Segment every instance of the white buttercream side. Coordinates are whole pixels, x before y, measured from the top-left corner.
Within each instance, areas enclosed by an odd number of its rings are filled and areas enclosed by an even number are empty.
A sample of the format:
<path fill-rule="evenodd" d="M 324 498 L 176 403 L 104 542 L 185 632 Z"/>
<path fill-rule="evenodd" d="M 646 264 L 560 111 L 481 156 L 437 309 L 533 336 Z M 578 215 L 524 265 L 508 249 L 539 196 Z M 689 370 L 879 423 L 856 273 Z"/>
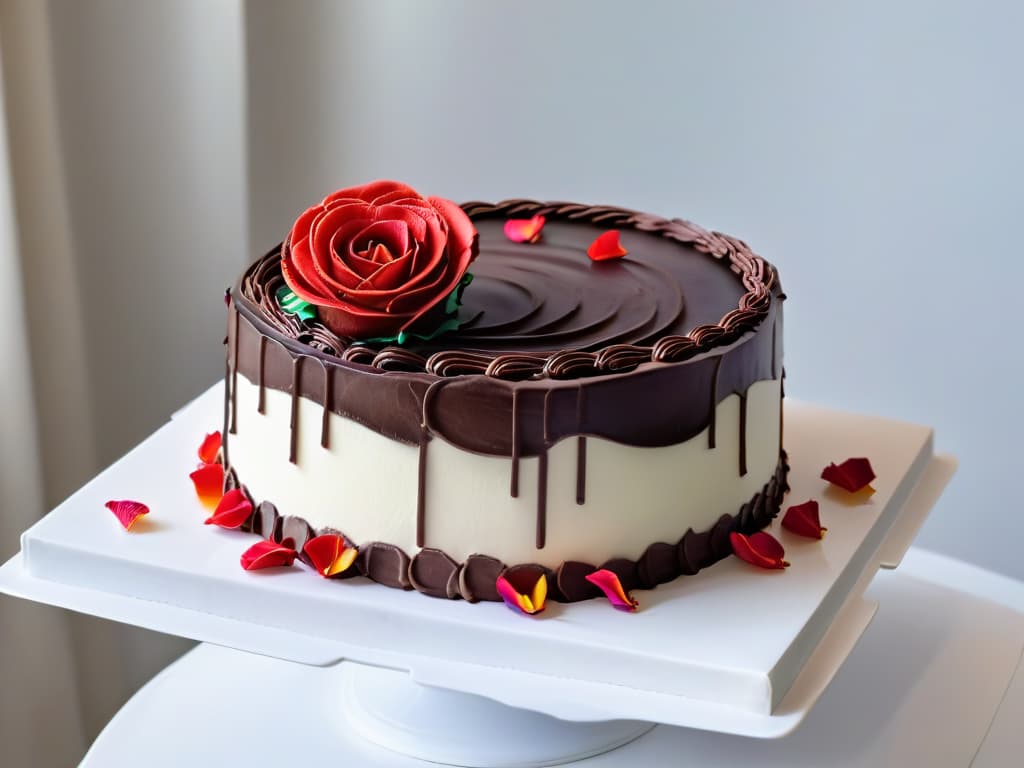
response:
<path fill-rule="evenodd" d="M 688 528 L 708 530 L 722 514 L 734 514 L 773 476 L 778 460 L 779 439 L 780 381 L 755 382 L 747 392 L 747 475 L 739 476 L 739 396 L 733 395 L 719 403 L 716 413 L 716 447 L 710 450 L 707 430 L 684 443 L 658 448 L 638 448 L 588 436 L 585 504 L 576 504 L 577 440 L 569 437 L 549 450 L 546 543 L 542 550 L 536 548 L 538 458 L 520 459 L 518 498 L 510 495 L 511 459 L 469 453 L 435 437 L 427 446 L 425 545 L 443 550 L 457 561 L 479 551 L 512 563 L 535 562 L 554 567 L 567 559 L 598 563 L 613 557 L 637 558 L 652 541 L 676 542 Z M 264 415 L 257 413 L 258 387 L 238 377 L 237 433 L 229 437 L 230 461 L 255 498 L 273 501 L 282 513 L 301 515 L 315 527 L 334 527 L 356 542 L 384 541 L 415 554 L 419 449 L 388 439 L 351 420 L 330 413 L 330 448 L 320 447 L 322 406 L 300 398 L 296 464 L 288 463 L 291 399 L 287 393 L 266 389 Z"/>

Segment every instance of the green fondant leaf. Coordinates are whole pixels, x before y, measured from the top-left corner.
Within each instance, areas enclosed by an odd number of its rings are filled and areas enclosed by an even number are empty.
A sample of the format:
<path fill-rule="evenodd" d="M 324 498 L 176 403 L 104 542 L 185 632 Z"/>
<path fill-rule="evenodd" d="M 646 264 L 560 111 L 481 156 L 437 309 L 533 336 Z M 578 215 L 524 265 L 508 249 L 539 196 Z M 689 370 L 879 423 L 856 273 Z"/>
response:
<path fill-rule="evenodd" d="M 287 285 L 282 285 L 277 292 L 276 298 L 279 305 L 284 312 L 297 316 L 300 319 L 306 321 L 316 318 L 317 314 L 315 306 L 303 300 L 296 295 L 291 290 Z"/>
<path fill-rule="evenodd" d="M 445 333 L 458 329 L 461 324 L 457 316 L 464 290 L 473 280 L 473 274 L 466 273 L 456 288 L 446 299 L 445 306 L 446 319 L 437 327 L 429 333 L 420 333 L 412 331 L 403 331 L 393 336 L 373 338 L 357 341 L 356 344 L 367 344 L 394 343 L 401 346 L 411 340 L 429 341 Z"/>

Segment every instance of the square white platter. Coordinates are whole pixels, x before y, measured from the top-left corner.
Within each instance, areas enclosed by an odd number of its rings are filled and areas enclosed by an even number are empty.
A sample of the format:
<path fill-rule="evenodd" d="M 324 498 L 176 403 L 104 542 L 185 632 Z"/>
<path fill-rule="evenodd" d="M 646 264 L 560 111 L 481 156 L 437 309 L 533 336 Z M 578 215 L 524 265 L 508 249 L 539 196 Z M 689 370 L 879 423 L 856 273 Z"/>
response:
<path fill-rule="evenodd" d="M 406 670 L 420 683 L 483 696 L 571 721 L 635 719 L 762 737 L 784 736 L 801 722 L 860 637 L 877 608 L 862 595 L 878 568 L 896 566 L 955 468 L 955 460 L 933 454 L 930 428 L 786 401 L 785 442 L 792 468 L 785 506 L 816 498 L 828 533 L 821 542 L 799 538 L 774 523 L 769 529 L 785 546 L 790 569 L 764 572 L 733 557 L 652 591 L 636 591 L 642 607 L 634 614 L 614 612 L 603 599 L 549 607 L 537 618 L 525 618 L 498 604 L 438 600 L 361 580 L 324 581 L 300 564 L 285 570 L 246 572 L 239 565 L 239 556 L 257 537 L 202 525 L 208 512 L 197 501 L 189 478 L 202 435 L 221 426 L 223 393 L 219 384 L 177 413 L 171 421 L 22 534 L 22 552 L 0 569 L 0 591 L 190 638 L 308 664 L 327 665 L 346 660 Z M 848 497 L 818 478 L 823 466 L 853 456 L 868 456 L 878 474 L 873 495 Z M 130 532 L 124 532 L 103 505 L 108 499 L 137 498 L 153 511 Z"/>

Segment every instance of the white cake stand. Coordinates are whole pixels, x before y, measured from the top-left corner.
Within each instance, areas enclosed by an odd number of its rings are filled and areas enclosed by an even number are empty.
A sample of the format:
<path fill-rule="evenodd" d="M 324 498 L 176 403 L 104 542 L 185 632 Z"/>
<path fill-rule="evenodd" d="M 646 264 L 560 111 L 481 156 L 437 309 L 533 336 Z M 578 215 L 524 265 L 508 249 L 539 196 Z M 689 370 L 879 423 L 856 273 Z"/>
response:
<path fill-rule="evenodd" d="M 954 460 L 932 454 L 932 432 L 924 427 L 787 403 L 785 440 L 792 464 L 790 504 L 817 497 L 829 533 L 821 543 L 801 540 L 773 526 L 793 566 L 785 572 L 765 573 L 732 558 L 698 574 L 638 595 L 643 606 L 638 614 L 619 614 L 598 600 L 549 608 L 541 620 L 524 619 L 498 604 L 476 605 L 430 599 L 362 581 L 326 582 L 299 568 L 286 573 L 246 573 L 238 567 L 238 556 L 255 538 L 205 527 L 187 475 L 200 437 L 219 424 L 221 397 L 215 386 L 132 452 L 109 468 L 23 535 L 22 552 L 0 569 L 0 591 L 267 657 L 262 659 L 204 647 L 181 662 L 223 670 L 224 680 L 210 685 L 252 706 L 247 720 L 258 731 L 274 732 L 274 721 L 351 747 L 355 736 L 420 761 L 467 766 L 534 766 L 563 764 L 607 752 L 643 736 L 657 723 L 760 738 L 783 737 L 804 720 L 867 626 L 878 604 L 863 594 L 879 567 L 895 567 L 956 466 Z M 823 465 L 855 455 L 869 455 L 879 476 L 874 495 L 851 501 L 828 490 L 818 476 Z M 141 531 L 125 534 L 102 507 L 109 498 L 138 498 L 154 510 Z M 251 689 L 227 681 L 238 673 L 277 680 Z M 1003 666 L 1017 660 L 1024 641 L 1017 637 L 1002 649 Z M 259 691 L 289 691 L 268 703 L 254 700 Z"/>

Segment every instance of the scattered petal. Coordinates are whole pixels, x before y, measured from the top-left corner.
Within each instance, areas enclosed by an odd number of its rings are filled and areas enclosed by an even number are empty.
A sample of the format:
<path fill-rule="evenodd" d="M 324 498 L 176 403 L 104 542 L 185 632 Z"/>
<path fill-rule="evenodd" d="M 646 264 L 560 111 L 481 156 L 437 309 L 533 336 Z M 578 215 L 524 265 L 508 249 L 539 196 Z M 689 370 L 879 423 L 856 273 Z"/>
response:
<path fill-rule="evenodd" d="M 762 568 L 771 569 L 782 569 L 787 567 L 791 564 L 784 560 L 784 548 L 772 535 L 762 531 L 754 533 L 749 536 L 735 531 L 730 533 L 730 540 L 734 554 L 747 562 Z"/>
<path fill-rule="evenodd" d="M 875 474 L 868 459 L 862 458 L 850 458 L 838 465 L 831 463 L 822 471 L 821 478 L 851 493 L 859 491 L 876 478 Z"/>
<path fill-rule="evenodd" d="M 595 261 L 600 261 L 620 258 L 628 254 L 628 250 L 623 247 L 620 242 L 620 234 L 618 230 L 610 230 L 601 234 L 592 242 L 587 251 L 589 257 Z"/>
<path fill-rule="evenodd" d="M 204 521 L 206 525 L 212 524 L 224 528 L 233 529 L 241 527 L 251 516 L 253 507 L 251 502 L 240 488 L 236 488 L 226 492 L 219 501 L 212 515 Z"/>
<path fill-rule="evenodd" d="M 140 502 L 131 500 L 112 500 L 105 503 L 105 507 L 113 512 L 125 530 L 130 530 L 135 523 L 140 517 L 149 513 L 149 507 Z"/>
<path fill-rule="evenodd" d="M 510 219 L 505 222 L 504 227 L 504 231 L 505 235 L 510 241 L 518 243 L 535 243 L 540 239 L 542 230 L 545 224 L 545 217 L 541 215 L 535 215 L 529 219 Z"/>
<path fill-rule="evenodd" d="M 817 500 L 810 500 L 801 504 L 790 506 L 787 510 L 782 520 L 782 527 L 798 535 L 819 540 L 823 537 L 827 528 L 821 526 L 819 516 L 819 506 Z"/>
<path fill-rule="evenodd" d="M 240 560 L 243 570 L 258 570 L 267 568 L 292 565 L 297 555 L 296 551 L 290 547 L 267 540 L 262 540 L 253 545 L 242 554 Z"/>
<path fill-rule="evenodd" d="M 303 550 L 314 568 L 325 578 L 330 578 L 344 573 L 354 562 L 358 553 L 358 548 L 347 546 L 344 537 L 336 534 L 324 534 L 310 539 L 306 543 Z"/>
<path fill-rule="evenodd" d="M 504 601 L 509 607 L 528 615 L 533 615 L 543 611 L 546 603 L 548 587 L 546 574 L 540 567 L 520 566 L 506 569 L 498 577 L 496 583 L 496 589 Z"/>
<path fill-rule="evenodd" d="M 618 576 L 613 571 L 602 569 L 589 574 L 585 577 L 587 581 L 592 583 L 601 589 L 612 604 L 616 609 L 633 612 L 637 610 L 639 603 L 629 594 L 623 588 Z"/>
<path fill-rule="evenodd" d="M 223 495 L 224 469 L 222 465 L 214 463 L 203 463 L 196 470 L 190 473 L 197 495 L 205 507 L 214 508 L 218 503 Z"/>
<path fill-rule="evenodd" d="M 206 464 L 217 462 L 217 457 L 222 445 L 222 439 L 220 430 L 206 435 L 199 448 L 198 453 L 200 461 Z"/>

